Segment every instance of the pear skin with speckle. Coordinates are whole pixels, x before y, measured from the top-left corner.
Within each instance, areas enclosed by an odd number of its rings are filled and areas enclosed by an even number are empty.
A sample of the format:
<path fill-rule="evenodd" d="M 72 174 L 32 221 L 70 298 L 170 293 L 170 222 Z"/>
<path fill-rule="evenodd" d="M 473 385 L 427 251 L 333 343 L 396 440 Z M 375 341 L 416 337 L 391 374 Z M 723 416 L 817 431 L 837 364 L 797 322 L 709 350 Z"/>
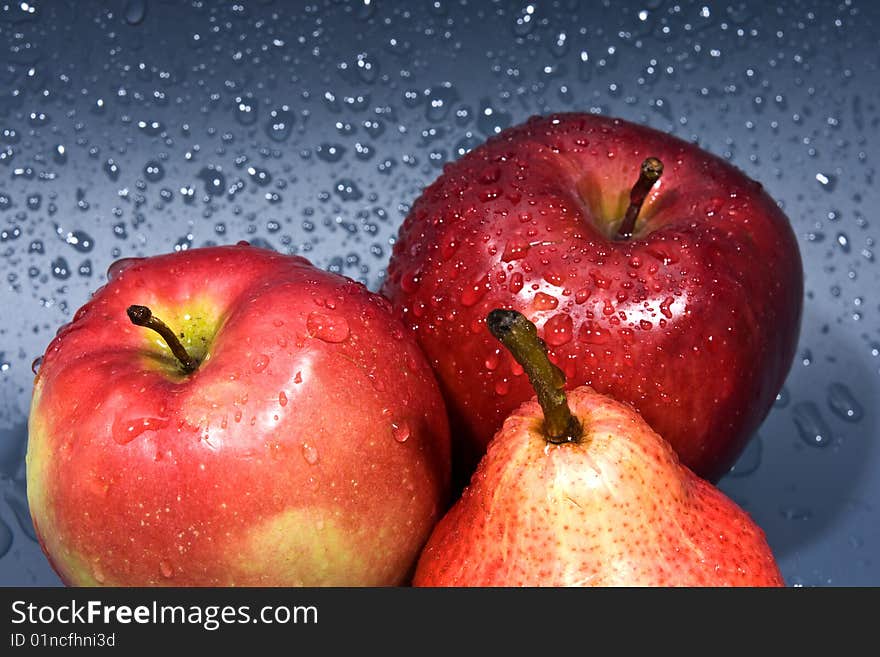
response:
<path fill-rule="evenodd" d="M 504 422 L 459 500 L 437 525 L 420 557 L 413 584 L 417 586 L 710 586 L 784 586 L 784 581 L 762 530 L 738 505 L 680 463 L 673 449 L 630 407 L 584 386 L 569 392 L 570 409 L 584 427 L 580 441 L 552 445 L 542 433 L 543 414 L 536 400 L 526 402 Z"/>

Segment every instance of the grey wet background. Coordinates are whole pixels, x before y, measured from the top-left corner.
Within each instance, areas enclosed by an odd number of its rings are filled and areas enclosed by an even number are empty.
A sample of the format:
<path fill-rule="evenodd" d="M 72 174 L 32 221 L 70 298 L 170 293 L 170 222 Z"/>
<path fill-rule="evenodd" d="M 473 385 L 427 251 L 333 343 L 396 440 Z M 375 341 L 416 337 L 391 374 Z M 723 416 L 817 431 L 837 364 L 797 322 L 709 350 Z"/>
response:
<path fill-rule="evenodd" d="M 243 239 L 310 258 L 314 263 L 379 288 L 397 228 L 420 190 L 441 172 L 441 167 L 503 128 L 540 112 L 579 110 L 623 117 L 674 133 L 730 160 L 765 185 L 790 216 L 803 254 L 806 277 L 805 313 L 797 359 L 773 411 L 721 487 L 752 514 L 766 532 L 789 585 L 880 585 L 880 458 L 877 401 L 880 397 L 879 192 L 877 188 L 880 2 L 782 2 L 778 8 L 755 2 L 478 2 L 473 0 L 261 2 L 127 0 L 88 2 L 0 1 L 0 507 L 0 585 L 51 585 L 59 583 L 35 541 L 26 506 L 24 460 L 33 361 L 104 278 L 111 261 Z"/>

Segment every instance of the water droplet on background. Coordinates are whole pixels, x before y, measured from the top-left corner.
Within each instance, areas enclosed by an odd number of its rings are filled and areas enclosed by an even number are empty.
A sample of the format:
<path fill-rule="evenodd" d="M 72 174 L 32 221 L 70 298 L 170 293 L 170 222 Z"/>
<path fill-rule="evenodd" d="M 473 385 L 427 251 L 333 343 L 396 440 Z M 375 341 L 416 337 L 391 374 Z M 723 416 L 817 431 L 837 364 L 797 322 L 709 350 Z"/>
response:
<path fill-rule="evenodd" d="M 832 432 L 822 416 L 817 405 L 812 401 L 794 403 L 792 413 L 796 427 L 802 441 L 809 446 L 823 448 L 828 446 L 833 440 Z"/>
<path fill-rule="evenodd" d="M 846 385 L 836 382 L 829 385 L 828 390 L 828 405 L 835 415 L 841 419 L 848 422 L 859 422 L 862 418 L 864 414 L 863 408 Z"/>
<path fill-rule="evenodd" d="M 144 20 L 147 9 L 147 0 L 127 0 L 124 9 L 124 16 L 126 23 L 133 26 L 138 25 Z"/>

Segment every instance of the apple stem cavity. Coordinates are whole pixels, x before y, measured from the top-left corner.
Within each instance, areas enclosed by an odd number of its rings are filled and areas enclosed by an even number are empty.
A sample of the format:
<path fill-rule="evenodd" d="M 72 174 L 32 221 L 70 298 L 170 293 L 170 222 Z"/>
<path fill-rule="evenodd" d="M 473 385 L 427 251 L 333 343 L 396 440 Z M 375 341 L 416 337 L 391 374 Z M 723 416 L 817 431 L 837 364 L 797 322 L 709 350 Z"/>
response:
<path fill-rule="evenodd" d="M 579 442 L 583 434 L 583 428 L 578 420 L 571 412 L 564 389 L 566 380 L 563 372 L 549 360 L 545 342 L 538 337 L 536 326 L 522 314 L 514 310 L 495 309 L 488 314 L 486 322 L 491 334 L 502 343 L 525 371 L 535 391 L 544 415 L 543 431 L 547 441 L 554 444 Z"/>
<path fill-rule="evenodd" d="M 153 315 L 149 307 L 138 305 L 130 305 L 126 311 L 131 322 L 136 325 L 154 330 L 162 337 L 187 374 L 194 372 L 200 364 L 186 350 L 175 333 L 162 321 Z"/>
<path fill-rule="evenodd" d="M 644 201 L 651 189 L 661 176 L 663 172 L 663 163 L 657 157 L 649 157 L 642 163 L 639 177 L 630 192 L 630 202 L 623 219 L 618 229 L 617 235 L 619 239 L 627 240 L 631 238 L 635 229 L 635 224 Z"/>

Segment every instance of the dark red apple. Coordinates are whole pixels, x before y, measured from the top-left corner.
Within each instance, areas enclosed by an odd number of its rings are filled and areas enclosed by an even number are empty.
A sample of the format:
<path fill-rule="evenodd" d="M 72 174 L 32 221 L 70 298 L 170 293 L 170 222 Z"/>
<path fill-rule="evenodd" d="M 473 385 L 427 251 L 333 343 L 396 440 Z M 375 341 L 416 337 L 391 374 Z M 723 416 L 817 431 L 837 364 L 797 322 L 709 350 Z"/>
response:
<path fill-rule="evenodd" d="M 701 476 L 717 481 L 729 468 L 768 412 L 791 365 L 800 327 L 804 275 L 797 243 L 788 219 L 762 186 L 725 161 L 671 135 L 621 120 L 583 114 L 563 114 L 536 118 L 503 132 L 446 168 L 415 202 L 399 233 L 383 290 L 416 336 L 438 375 L 458 439 L 459 469 L 471 468 L 507 415 L 533 394 L 522 370 L 484 329 L 486 312 L 497 307 L 519 310 L 537 325 L 570 389 L 584 384 L 634 406 L 655 430 L 671 443 L 684 463 Z M 662 177 L 640 175 L 640 167 L 661 165 Z M 637 221 L 631 229 L 623 225 L 626 214 Z"/>
<path fill-rule="evenodd" d="M 301 258 L 243 245 L 200 249 L 120 263 L 111 269 L 109 280 L 49 345 L 36 378 L 29 425 L 28 496 L 38 538 L 55 569 L 67 584 L 212 586 L 385 585 L 405 583 L 437 518 L 446 509 L 450 473 L 448 425 L 440 392 L 426 359 L 384 299 L 351 280 L 319 270 Z"/>

